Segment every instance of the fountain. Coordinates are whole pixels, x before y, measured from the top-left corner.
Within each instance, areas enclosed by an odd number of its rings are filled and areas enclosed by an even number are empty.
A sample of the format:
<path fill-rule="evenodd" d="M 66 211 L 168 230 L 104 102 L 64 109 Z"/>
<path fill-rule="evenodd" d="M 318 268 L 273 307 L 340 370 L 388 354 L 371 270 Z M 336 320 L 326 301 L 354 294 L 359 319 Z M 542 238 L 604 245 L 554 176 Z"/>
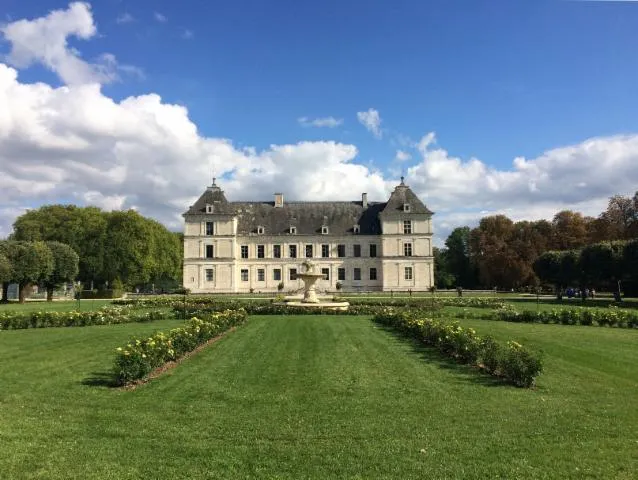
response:
<path fill-rule="evenodd" d="M 333 302 L 331 297 L 325 298 L 321 298 L 317 296 L 316 289 L 316 282 L 320 279 L 324 278 L 324 274 L 317 272 L 317 268 L 316 264 L 308 260 L 302 263 L 305 271 L 297 274 L 297 278 L 301 279 L 304 283 L 304 293 L 302 299 L 298 296 L 291 296 L 285 297 L 284 301 L 286 306 L 313 308 L 322 308 L 338 310 L 348 310 L 349 302 Z"/>

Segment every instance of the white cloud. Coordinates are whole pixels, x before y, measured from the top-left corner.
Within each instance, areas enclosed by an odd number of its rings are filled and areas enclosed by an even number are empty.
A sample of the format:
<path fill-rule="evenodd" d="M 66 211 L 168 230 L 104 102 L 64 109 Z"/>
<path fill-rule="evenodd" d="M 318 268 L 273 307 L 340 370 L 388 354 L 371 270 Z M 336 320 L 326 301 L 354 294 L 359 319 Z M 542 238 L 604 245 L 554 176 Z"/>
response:
<path fill-rule="evenodd" d="M 162 23 L 166 23 L 168 20 L 166 16 L 159 12 L 154 12 L 154 19 L 158 22 Z"/>
<path fill-rule="evenodd" d="M 357 118 L 359 122 L 363 125 L 377 138 L 382 138 L 382 132 L 380 126 L 382 121 L 378 111 L 371 108 L 366 111 L 361 112 L 357 112 Z"/>
<path fill-rule="evenodd" d="M 67 44 L 68 37 L 76 37 L 86 41 L 98 34 L 88 2 L 72 2 L 66 10 L 53 10 L 46 16 L 31 20 L 19 20 L 0 27 L 0 32 L 11 45 L 11 50 L 6 58 L 11 65 L 22 69 L 38 62 L 55 73 L 65 84 L 108 83 L 119 79 L 119 72 L 135 67 L 119 65 L 114 55 L 108 53 L 102 54 L 94 64 L 82 59 L 78 51 Z"/>
<path fill-rule="evenodd" d="M 561 209 L 573 209 L 596 217 L 606 206 L 608 198 L 614 194 L 631 195 L 635 192 L 638 181 L 638 172 L 634 166 L 638 161 L 638 135 L 623 135 L 590 139 L 575 145 L 548 150 L 535 159 L 514 158 L 511 168 L 504 170 L 494 169 L 475 157 L 465 160 L 452 156 L 443 148 L 430 148 L 435 139 L 434 134 L 428 134 L 420 141 L 421 161 L 408 169 L 406 180 L 437 214 L 438 237 L 443 240 L 449 231 L 447 225 L 476 224 L 482 216 L 502 213 L 516 220 L 550 218 Z"/>
<path fill-rule="evenodd" d="M 188 40 L 192 39 L 194 37 L 194 33 L 192 30 L 188 29 L 184 29 L 181 35 L 182 38 Z"/>
<path fill-rule="evenodd" d="M 409 160 L 413 157 L 412 156 L 411 154 L 403 150 L 397 150 L 395 156 L 394 160 L 397 162 L 404 162 Z"/>
<path fill-rule="evenodd" d="M 135 21 L 134 17 L 130 14 L 130 13 L 126 12 L 119 15 L 116 20 L 116 23 L 121 24 L 131 23 Z"/>
<path fill-rule="evenodd" d="M 334 128 L 343 124 L 343 119 L 337 119 L 331 116 L 330 117 L 326 117 L 311 119 L 307 117 L 301 117 L 297 119 L 299 124 L 305 127 L 323 127 Z"/>
<path fill-rule="evenodd" d="M 3 206 L 12 209 L 0 212 L 0 235 L 6 235 L 15 216 L 23 212 L 26 205 L 34 206 L 61 201 L 96 205 L 106 208 L 137 208 L 142 214 L 154 217 L 173 229 L 181 229 L 181 214 L 204 189 L 213 169 L 230 199 L 269 199 L 274 191 L 283 190 L 289 199 L 352 199 L 354 192 L 367 191 L 374 198 L 386 198 L 388 186 L 380 173 L 354 162 L 358 152 L 356 146 L 330 141 L 275 145 L 261 152 L 251 148 L 236 148 L 230 140 L 200 136 L 185 107 L 163 103 L 157 94 L 130 97 L 118 102 L 104 95 L 98 85 L 76 85 L 54 88 L 44 84 L 26 84 L 18 82 L 16 70 L 0 63 L 0 134 L 0 189 L 3 193 Z"/>

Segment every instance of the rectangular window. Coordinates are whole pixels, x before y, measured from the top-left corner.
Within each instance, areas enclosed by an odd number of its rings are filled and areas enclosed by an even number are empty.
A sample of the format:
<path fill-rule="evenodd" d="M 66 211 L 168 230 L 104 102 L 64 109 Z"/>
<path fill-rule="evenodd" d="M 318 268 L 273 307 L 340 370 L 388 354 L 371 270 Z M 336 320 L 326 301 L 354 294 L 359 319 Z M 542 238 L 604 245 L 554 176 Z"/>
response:
<path fill-rule="evenodd" d="M 403 223 L 403 233 L 406 234 L 411 234 L 412 232 L 412 222 L 409 220 L 405 220 Z"/>
<path fill-rule="evenodd" d="M 213 258 L 213 245 L 206 245 L 206 258 Z"/>
<path fill-rule="evenodd" d="M 257 279 L 260 283 L 261 282 L 265 281 L 265 269 L 258 269 L 257 272 Z"/>
<path fill-rule="evenodd" d="M 313 245 L 306 245 L 305 248 L 305 254 L 306 258 L 312 258 L 313 256 Z"/>
<path fill-rule="evenodd" d="M 295 268 L 290 268 L 289 273 L 289 279 L 292 280 L 297 280 L 297 269 Z"/>
<path fill-rule="evenodd" d="M 361 246 L 360 244 L 356 244 L 354 245 L 353 246 L 353 256 L 356 257 L 361 257 Z"/>
<path fill-rule="evenodd" d="M 205 227 L 206 235 L 209 236 L 213 235 L 214 233 L 214 222 L 206 222 Z"/>
<path fill-rule="evenodd" d="M 241 269 L 241 281 L 246 282 L 249 280 L 249 273 L 248 269 Z"/>
<path fill-rule="evenodd" d="M 346 255 L 346 246 L 343 244 L 339 244 L 337 247 L 337 256 L 341 258 L 345 257 Z"/>
<path fill-rule="evenodd" d="M 338 268 L 338 280 L 341 281 L 345 281 L 346 277 L 346 275 L 345 268 Z"/>
<path fill-rule="evenodd" d="M 404 256 L 412 256 L 412 244 L 410 243 L 404 243 Z"/>
<path fill-rule="evenodd" d="M 354 268 L 354 271 L 353 280 L 361 280 L 361 268 Z"/>
<path fill-rule="evenodd" d="M 413 271 L 412 267 L 405 267 L 405 269 L 404 276 L 405 280 L 412 280 L 413 278 Z"/>
<path fill-rule="evenodd" d="M 212 269 L 206 269 L 205 273 L 206 275 L 206 281 L 208 282 L 212 282 L 214 279 L 214 270 Z"/>
<path fill-rule="evenodd" d="M 297 245 L 289 245 L 289 257 L 292 258 L 297 258 Z"/>
<path fill-rule="evenodd" d="M 241 257 L 242 259 L 246 259 L 249 258 L 249 249 L 248 245 L 242 245 L 241 248 Z"/>
<path fill-rule="evenodd" d="M 377 245 L 375 244 L 370 244 L 369 247 L 369 256 L 372 257 L 376 257 L 377 255 Z"/>
<path fill-rule="evenodd" d="M 324 258 L 328 258 L 329 256 L 330 246 L 326 244 L 323 244 L 321 248 L 322 248 L 322 257 Z"/>
<path fill-rule="evenodd" d="M 257 245 L 257 258 L 265 258 L 265 246 L 263 245 Z"/>
<path fill-rule="evenodd" d="M 273 272 L 273 280 L 276 281 L 281 281 L 281 269 L 274 269 Z"/>
<path fill-rule="evenodd" d="M 321 271 L 324 277 L 324 280 L 330 280 L 330 269 L 328 268 L 322 268 Z"/>
<path fill-rule="evenodd" d="M 274 245 L 273 248 L 273 257 L 276 258 L 281 258 L 281 245 Z"/>
<path fill-rule="evenodd" d="M 369 271 L 369 279 L 372 280 L 377 280 L 377 270 L 375 267 L 371 267 Z"/>

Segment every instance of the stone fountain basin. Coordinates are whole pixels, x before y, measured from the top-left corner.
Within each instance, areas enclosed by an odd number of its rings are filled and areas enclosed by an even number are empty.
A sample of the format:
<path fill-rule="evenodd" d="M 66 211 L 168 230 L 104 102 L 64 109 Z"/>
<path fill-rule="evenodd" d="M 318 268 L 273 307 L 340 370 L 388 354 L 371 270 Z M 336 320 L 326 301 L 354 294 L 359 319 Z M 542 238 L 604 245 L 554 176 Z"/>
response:
<path fill-rule="evenodd" d="M 309 309 L 322 310 L 335 310 L 344 311 L 348 310 L 349 302 L 343 302 L 321 301 L 317 303 L 307 303 L 300 301 L 304 296 L 294 296 L 299 298 L 294 299 L 296 300 L 274 303 L 277 305 L 282 305 L 292 307 L 300 307 Z"/>

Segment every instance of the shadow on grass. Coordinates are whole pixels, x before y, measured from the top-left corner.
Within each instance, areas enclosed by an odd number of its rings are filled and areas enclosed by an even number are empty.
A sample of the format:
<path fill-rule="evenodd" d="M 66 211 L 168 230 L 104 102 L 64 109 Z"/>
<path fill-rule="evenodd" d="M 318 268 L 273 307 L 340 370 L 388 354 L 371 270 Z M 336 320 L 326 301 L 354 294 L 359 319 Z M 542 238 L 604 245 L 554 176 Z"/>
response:
<path fill-rule="evenodd" d="M 409 345 L 414 353 L 427 363 L 432 364 L 443 370 L 453 373 L 456 380 L 462 383 L 469 383 L 492 387 L 512 387 L 512 385 L 497 377 L 492 376 L 482 371 L 477 367 L 459 363 L 455 360 L 445 356 L 433 347 L 427 346 L 412 338 L 404 336 L 400 333 L 390 327 L 375 323 L 374 324 L 377 328 L 391 335 L 400 345 Z"/>
<path fill-rule="evenodd" d="M 112 372 L 92 372 L 89 377 L 82 380 L 82 385 L 96 387 L 102 387 L 115 388 L 119 386 L 119 385 L 115 376 Z"/>

